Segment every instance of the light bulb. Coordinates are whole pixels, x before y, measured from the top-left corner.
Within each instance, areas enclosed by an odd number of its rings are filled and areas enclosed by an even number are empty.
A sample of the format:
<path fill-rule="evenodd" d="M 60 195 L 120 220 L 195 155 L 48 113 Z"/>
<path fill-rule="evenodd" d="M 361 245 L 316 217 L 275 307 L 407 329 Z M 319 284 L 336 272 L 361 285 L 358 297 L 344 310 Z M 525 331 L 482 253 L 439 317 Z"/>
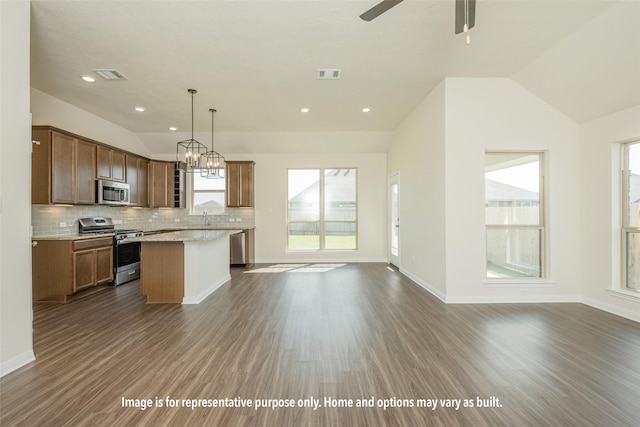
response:
<path fill-rule="evenodd" d="M 468 25 L 469 24 L 465 23 L 463 29 L 464 33 L 468 33 Z"/>
<path fill-rule="evenodd" d="M 466 40 L 466 44 L 469 45 L 470 45 L 470 36 L 467 32 Z"/>

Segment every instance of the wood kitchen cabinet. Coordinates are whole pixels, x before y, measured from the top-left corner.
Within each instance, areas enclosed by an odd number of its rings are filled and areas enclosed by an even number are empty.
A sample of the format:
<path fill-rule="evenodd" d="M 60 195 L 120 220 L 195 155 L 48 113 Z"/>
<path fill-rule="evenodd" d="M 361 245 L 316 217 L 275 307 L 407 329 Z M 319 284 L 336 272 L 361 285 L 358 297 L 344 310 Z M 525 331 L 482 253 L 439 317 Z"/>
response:
<path fill-rule="evenodd" d="M 102 237 L 77 240 L 34 240 L 32 250 L 32 271 L 33 301 L 67 302 L 101 289 L 113 280 L 113 237 Z"/>
<path fill-rule="evenodd" d="M 33 126 L 32 139 L 34 140 L 32 158 L 32 204 L 49 204 L 53 203 L 82 205 L 83 204 L 95 204 L 96 152 L 96 144 L 73 135 L 60 132 L 48 127 Z"/>
<path fill-rule="evenodd" d="M 121 182 L 125 182 L 126 177 L 125 173 L 126 169 L 125 160 L 125 153 L 108 147 L 97 145 L 97 178 L 111 180 Z"/>
<path fill-rule="evenodd" d="M 226 161 L 226 207 L 254 207 L 254 170 L 255 162 L 251 161 Z"/>
<path fill-rule="evenodd" d="M 173 163 L 170 162 L 150 160 L 149 165 L 149 206 L 153 208 L 162 207 L 173 207 Z"/>
<path fill-rule="evenodd" d="M 149 207 L 149 193 L 148 188 L 149 182 L 148 178 L 149 170 L 149 161 L 147 160 L 133 155 L 127 154 L 126 157 L 126 181 L 130 187 L 130 203 L 132 206 Z"/>

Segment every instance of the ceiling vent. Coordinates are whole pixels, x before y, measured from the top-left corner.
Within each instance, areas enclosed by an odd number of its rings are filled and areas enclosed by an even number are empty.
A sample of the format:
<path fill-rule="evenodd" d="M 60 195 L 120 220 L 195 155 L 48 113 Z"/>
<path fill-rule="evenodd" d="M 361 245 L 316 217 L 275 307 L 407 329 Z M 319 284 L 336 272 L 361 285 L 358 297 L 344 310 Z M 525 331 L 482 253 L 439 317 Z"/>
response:
<path fill-rule="evenodd" d="M 127 80 L 127 77 L 125 76 L 117 70 L 113 69 L 93 69 L 92 71 L 101 77 L 106 80 Z"/>
<path fill-rule="evenodd" d="M 341 69 L 318 69 L 317 72 L 317 79 L 322 80 L 331 80 L 340 79 L 341 73 Z"/>

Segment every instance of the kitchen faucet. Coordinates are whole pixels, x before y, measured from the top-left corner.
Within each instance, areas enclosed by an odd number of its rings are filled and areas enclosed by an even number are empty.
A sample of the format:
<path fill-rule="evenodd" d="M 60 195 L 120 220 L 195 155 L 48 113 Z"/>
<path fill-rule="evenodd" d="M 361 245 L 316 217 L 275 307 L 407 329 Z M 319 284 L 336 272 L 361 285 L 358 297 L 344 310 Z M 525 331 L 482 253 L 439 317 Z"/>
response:
<path fill-rule="evenodd" d="M 203 213 L 203 218 L 204 226 L 209 226 L 208 214 L 206 210 Z"/>

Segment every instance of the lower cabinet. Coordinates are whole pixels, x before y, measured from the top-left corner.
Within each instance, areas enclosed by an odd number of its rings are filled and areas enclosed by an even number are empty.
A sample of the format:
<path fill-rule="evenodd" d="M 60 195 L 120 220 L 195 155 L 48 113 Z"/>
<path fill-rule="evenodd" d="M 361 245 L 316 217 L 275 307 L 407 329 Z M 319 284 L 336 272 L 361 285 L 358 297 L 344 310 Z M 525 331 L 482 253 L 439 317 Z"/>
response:
<path fill-rule="evenodd" d="M 91 293 L 91 289 L 96 290 L 109 283 L 113 280 L 113 242 L 111 237 L 102 237 L 77 240 L 34 240 L 32 246 L 32 272 L 33 300 L 38 301 L 67 302 L 75 298 Z"/>
<path fill-rule="evenodd" d="M 73 252 L 73 291 L 75 292 L 104 283 L 110 283 L 113 279 L 113 251 L 111 246 L 95 249 L 87 249 Z"/>

